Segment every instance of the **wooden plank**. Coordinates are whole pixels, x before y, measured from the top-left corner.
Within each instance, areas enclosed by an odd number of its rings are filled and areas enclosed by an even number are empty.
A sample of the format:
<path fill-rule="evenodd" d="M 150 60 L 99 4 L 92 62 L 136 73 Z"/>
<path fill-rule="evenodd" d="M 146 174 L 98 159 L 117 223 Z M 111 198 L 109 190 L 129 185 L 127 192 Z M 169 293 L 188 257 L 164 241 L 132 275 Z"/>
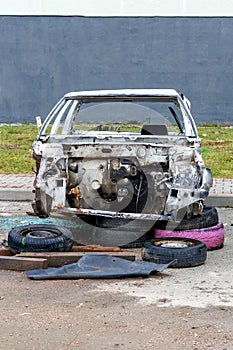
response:
<path fill-rule="evenodd" d="M 104 253 L 96 252 L 57 252 L 39 253 L 27 252 L 25 253 L 21 253 L 16 256 L 18 256 L 23 258 L 25 257 L 46 259 L 48 264 L 48 267 L 58 267 L 76 262 L 82 257 L 87 254 L 98 254 L 102 255 Z M 113 255 L 111 256 L 122 258 L 127 260 L 134 261 L 135 259 L 135 254 L 134 254 L 127 252 L 118 252 L 113 254 L 109 252 L 105 252 L 104 254 Z"/>
<path fill-rule="evenodd" d="M 0 256 L 12 256 L 15 254 L 11 253 L 11 252 L 9 248 L 1 247 L 0 250 Z"/>
<path fill-rule="evenodd" d="M 73 246 L 71 250 L 73 252 L 104 252 L 102 253 L 109 252 L 120 252 L 122 251 L 120 247 L 106 247 L 91 245 L 87 246 Z M 12 253 L 9 248 L 5 247 L 0 247 L 0 256 L 13 256 L 16 255 Z"/>
<path fill-rule="evenodd" d="M 71 252 L 120 252 L 122 251 L 120 247 L 117 246 L 113 247 L 106 247 L 95 245 L 77 246 L 74 245 L 72 248 Z"/>
<path fill-rule="evenodd" d="M 23 271 L 37 269 L 45 269 L 48 267 L 48 263 L 46 259 L 44 258 L 21 257 L 18 256 L 0 256 L 0 269 L 11 270 L 19 271 Z"/>

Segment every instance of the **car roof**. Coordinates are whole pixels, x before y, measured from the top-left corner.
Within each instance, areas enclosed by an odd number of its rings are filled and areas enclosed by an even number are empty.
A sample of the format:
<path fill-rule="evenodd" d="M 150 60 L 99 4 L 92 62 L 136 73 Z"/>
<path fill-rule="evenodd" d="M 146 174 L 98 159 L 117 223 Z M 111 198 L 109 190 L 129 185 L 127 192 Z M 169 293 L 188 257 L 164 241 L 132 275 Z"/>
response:
<path fill-rule="evenodd" d="M 118 89 L 116 90 L 100 90 L 86 91 L 82 91 L 70 92 L 65 95 L 64 98 L 70 99 L 79 99 L 91 97 L 107 98 L 108 97 L 136 97 L 134 98 L 141 97 L 168 97 L 175 98 L 180 97 L 179 93 L 176 90 L 172 89 Z"/>

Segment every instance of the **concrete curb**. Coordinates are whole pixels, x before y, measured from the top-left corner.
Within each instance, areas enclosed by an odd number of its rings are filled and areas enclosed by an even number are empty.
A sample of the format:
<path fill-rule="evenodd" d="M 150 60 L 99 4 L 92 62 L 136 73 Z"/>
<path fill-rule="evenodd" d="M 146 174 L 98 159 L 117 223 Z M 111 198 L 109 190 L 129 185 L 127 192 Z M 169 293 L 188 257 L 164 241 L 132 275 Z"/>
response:
<path fill-rule="evenodd" d="M 16 175 L 12 174 L 8 175 L 0 174 L 0 201 L 32 201 L 34 198 L 33 189 L 33 185 L 34 175 L 20 174 Z M 214 183 L 209 196 L 205 202 L 206 206 L 207 205 L 218 207 L 233 207 L 233 179 L 214 179 Z"/>
<path fill-rule="evenodd" d="M 10 190 L 8 189 L 0 189 L 0 201 L 31 201 L 34 199 L 34 195 L 32 191 L 33 190 L 11 188 Z M 222 207 L 233 207 L 233 195 L 209 195 L 209 196 L 205 202 L 205 204 L 209 206 Z"/>
<path fill-rule="evenodd" d="M 209 195 L 209 196 L 205 202 L 205 205 L 217 207 L 233 207 L 233 195 Z"/>
<path fill-rule="evenodd" d="M 32 192 L 32 190 L 24 189 L 20 189 L 14 188 L 6 189 L 8 188 L 2 189 L 0 187 L 0 200 L 3 201 L 31 201 L 34 199 L 34 195 Z"/>
<path fill-rule="evenodd" d="M 33 187 L 34 175 L 22 174 L 0 174 L 0 200 L 5 201 L 29 201 L 33 200 L 34 196 L 33 192 Z"/>

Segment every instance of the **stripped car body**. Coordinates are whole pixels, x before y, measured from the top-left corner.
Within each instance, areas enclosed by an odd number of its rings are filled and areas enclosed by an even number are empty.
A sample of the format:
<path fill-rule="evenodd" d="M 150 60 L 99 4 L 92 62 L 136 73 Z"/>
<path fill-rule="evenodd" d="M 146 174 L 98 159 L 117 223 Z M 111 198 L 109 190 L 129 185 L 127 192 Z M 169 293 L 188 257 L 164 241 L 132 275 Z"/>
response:
<path fill-rule="evenodd" d="M 37 166 L 35 184 L 35 199 L 33 206 L 35 213 L 41 217 L 49 216 L 56 212 L 61 213 L 116 218 L 160 220 L 176 220 L 180 212 L 185 212 L 188 218 L 202 213 L 203 201 L 207 198 L 212 182 L 211 171 L 205 167 L 200 150 L 200 144 L 195 123 L 191 114 L 189 101 L 181 94 L 171 89 L 132 89 L 128 90 L 107 90 L 74 92 L 66 94 L 57 104 L 50 113 L 43 124 L 37 139 L 33 145 L 34 156 Z"/>

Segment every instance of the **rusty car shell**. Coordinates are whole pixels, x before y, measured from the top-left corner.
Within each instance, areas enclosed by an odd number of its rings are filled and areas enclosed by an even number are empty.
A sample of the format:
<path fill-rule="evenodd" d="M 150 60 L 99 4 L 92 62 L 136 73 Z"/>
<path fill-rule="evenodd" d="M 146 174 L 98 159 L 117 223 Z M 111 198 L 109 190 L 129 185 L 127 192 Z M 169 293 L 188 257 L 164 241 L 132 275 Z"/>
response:
<path fill-rule="evenodd" d="M 188 218 L 200 214 L 212 184 L 212 175 L 210 169 L 206 168 L 202 159 L 200 143 L 195 122 L 191 114 L 189 100 L 183 95 L 172 89 L 129 89 L 125 90 L 105 90 L 72 92 L 67 94 L 57 103 L 43 123 L 37 139 L 33 144 L 33 155 L 36 161 L 37 169 L 34 185 L 35 189 L 35 197 L 33 208 L 36 214 L 43 217 L 58 213 L 62 215 L 71 214 L 115 218 L 161 220 L 176 220 L 180 212 L 185 211 Z M 82 122 L 76 130 L 73 124 L 77 122 L 82 106 L 90 106 L 89 111 L 96 111 L 92 105 L 101 105 L 112 111 L 115 107 L 121 106 L 133 111 L 137 108 L 148 116 L 149 121 L 142 123 L 142 131 L 127 131 L 120 132 L 118 127 L 114 129 L 110 127 L 104 129 L 101 122 L 97 128 L 92 127 L 88 130 L 82 130 Z M 154 124 L 150 123 L 150 118 L 154 116 L 154 112 L 147 112 L 151 108 L 143 107 L 143 103 L 151 105 L 158 102 L 162 104 L 173 104 L 178 111 L 179 119 L 173 108 L 168 107 L 179 131 L 173 132 L 167 131 L 167 119 L 156 112 L 159 120 Z M 86 123 L 92 126 L 97 124 L 86 119 Z M 85 119 L 90 114 L 84 113 Z"/>

